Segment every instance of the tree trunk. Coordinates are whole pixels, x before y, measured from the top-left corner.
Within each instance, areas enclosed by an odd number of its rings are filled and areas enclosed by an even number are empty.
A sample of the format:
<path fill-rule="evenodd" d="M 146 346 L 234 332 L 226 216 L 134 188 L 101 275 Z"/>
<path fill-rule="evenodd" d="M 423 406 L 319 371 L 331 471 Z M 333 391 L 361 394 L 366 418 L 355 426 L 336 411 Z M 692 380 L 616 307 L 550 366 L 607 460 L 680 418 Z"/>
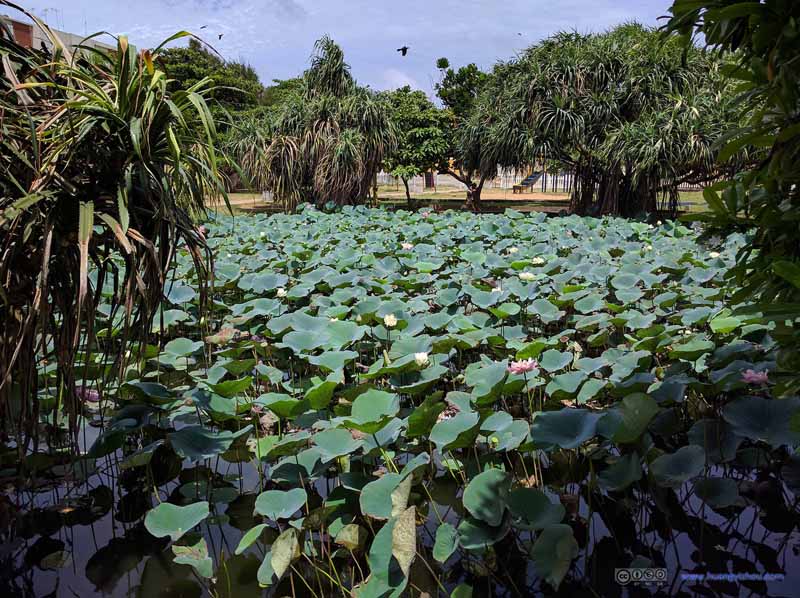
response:
<path fill-rule="evenodd" d="M 479 187 L 472 191 L 472 203 L 473 211 L 477 213 L 481 211 L 481 205 L 480 207 L 481 197 L 481 188 Z"/>
<path fill-rule="evenodd" d="M 591 164 L 585 161 L 579 160 L 575 165 L 573 191 L 570 208 L 573 213 L 583 216 L 587 214 L 592 203 L 594 194 L 595 181 Z"/>
<path fill-rule="evenodd" d="M 481 195 L 483 186 L 485 182 L 485 178 L 481 176 L 479 183 L 473 191 L 473 204 L 475 212 L 481 212 Z"/>
<path fill-rule="evenodd" d="M 408 181 L 406 178 L 402 178 L 403 183 L 405 188 L 406 195 L 408 207 L 411 208 L 412 204 L 412 201 L 409 188 Z"/>

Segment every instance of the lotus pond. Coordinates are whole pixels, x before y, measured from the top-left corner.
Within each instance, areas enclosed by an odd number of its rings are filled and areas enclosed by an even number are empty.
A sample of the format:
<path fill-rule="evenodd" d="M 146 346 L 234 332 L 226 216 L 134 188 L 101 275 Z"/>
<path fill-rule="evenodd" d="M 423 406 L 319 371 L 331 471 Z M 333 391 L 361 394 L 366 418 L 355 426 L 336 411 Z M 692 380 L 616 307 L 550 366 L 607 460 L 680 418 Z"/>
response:
<path fill-rule="evenodd" d="M 189 256 L 179 255 L 150 344 L 135 346 L 124 383 L 112 382 L 113 358 L 93 357 L 80 364 L 83 407 L 78 441 L 69 440 L 51 365 L 41 365 L 41 443 L 22 460 L 8 437 L 3 442 L 0 506 L 0 594 L 35 596 L 450 596 L 795 595 L 800 579 L 797 499 L 800 488 L 798 397 L 773 397 L 774 350 L 768 327 L 755 316 L 734 315 L 725 305 L 734 291 L 724 276 L 743 240 L 738 235 L 708 247 L 686 226 L 574 217 L 546 219 L 544 215 L 389 212 L 357 208 L 330 215 L 307 209 L 295 215 L 220 217 L 205 224 L 215 259 L 215 280 L 207 311 L 199 313 L 199 295 Z M 618 583 L 616 567 L 667 569 L 661 583 Z M 119 320 L 107 312 L 99 342 L 113 348 Z M 697 579 L 704 573 L 747 575 L 747 579 Z"/>

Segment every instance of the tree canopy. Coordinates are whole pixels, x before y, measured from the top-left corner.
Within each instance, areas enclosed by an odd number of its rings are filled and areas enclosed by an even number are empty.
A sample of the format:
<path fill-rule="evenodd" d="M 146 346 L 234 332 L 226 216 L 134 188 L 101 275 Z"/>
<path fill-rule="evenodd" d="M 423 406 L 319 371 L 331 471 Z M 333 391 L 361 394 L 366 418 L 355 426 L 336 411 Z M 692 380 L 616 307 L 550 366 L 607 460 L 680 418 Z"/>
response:
<path fill-rule="evenodd" d="M 387 101 L 391 119 L 397 129 L 397 148 L 384 159 L 383 168 L 389 173 L 399 178 L 404 182 L 407 199 L 411 201 L 408 183 L 410 179 L 434 168 L 438 168 L 447 157 L 448 144 L 447 129 L 450 125 L 450 118 L 447 112 L 437 108 L 421 90 L 412 90 L 409 85 L 390 92 L 384 92 L 383 96 Z"/>
<path fill-rule="evenodd" d="M 255 109 L 263 104 L 265 90 L 255 70 L 249 65 L 234 61 L 227 61 L 193 37 L 185 47 L 175 47 L 164 50 L 159 58 L 159 62 L 171 81 L 169 90 L 187 89 L 199 82 L 208 79 L 212 80 L 215 87 L 213 99 L 229 112 L 241 112 Z"/>
<path fill-rule="evenodd" d="M 456 69 L 450 66 L 448 58 L 440 58 L 436 63 L 441 72 L 441 80 L 435 84 L 435 89 L 444 106 L 450 109 L 458 119 L 465 119 L 469 117 L 480 94 L 490 79 L 490 75 L 480 70 L 476 64 L 471 63 Z"/>
<path fill-rule="evenodd" d="M 575 173 L 576 180 L 571 209 L 580 214 L 617 214 L 631 216 L 660 209 L 676 209 L 678 184 L 708 181 L 735 170 L 748 157 L 741 154 L 722 166 L 715 162 L 714 144 L 732 127 L 738 125 L 740 116 L 721 72 L 721 63 L 716 57 L 696 47 L 685 49 L 676 39 L 665 39 L 661 32 L 631 22 L 600 34 L 559 33 L 533 46 L 518 58 L 496 66 L 469 121 L 474 134 L 481 136 L 482 159 L 510 168 L 541 164 L 545 160 Z"/>
<path fill-rule="evenodd" d="M 440 172 L 450 175 L 470 189 L 474 208 L 480 208 L 480 196 L 484 183 L 497 175 L 497 164 L 492 157 L 486 154 L 485 136 L 488 131 L 484 122 L 476 117 L 479 98 L 490 82 L 491 75 L 482 71 L 473 63 L 454 69 L 446 58 L 440 58 L 437 62 L 437 67 L 442 71 L 442 78 L 436 85 L 437 94 L 445 107 L 445 131 L 447 142 L 446 159 L 440 163 Z"/>
<path fill-rule="evenodd" d="M 270 113 L 278 113 L 284 104 L 295 100 L 303 94 L 303 80 L 299 77 L 294 77 L 282 80 L 278 79 L 272 79 L 272 85 L 267 86 L 264 90 L 261 96 L 262 105 L 266 107 Z"/>
<path fill-rule="evenodd" d="M 241 131 L 234 144 L 243 167 L 257 188 L 270 191 L 290 210 L 302 199 L 313 200 L 318 206 L 356 204 L 364 201 L 386 156 L 396 148 L 396 134 L 385 99 L 368 88 L 357 85 L 340 47 L 327 36 L 316 42 L 310 68 L 303 73 L 300 93 L 287 94 L 286 101 L 269 127 L 257 126 Z"/>
<path fill-rule="evenodd" d="M 800 3 L 792 0 L 768 0 L 761 2 L 694 0 L 674 0 L 668 29 L 683 34 L 688 53 L 695 51 L 695 34 L 729 59 L 724 71 L 738 86 L 731 100 L 742 114 L 742 125 L 731 129 L 719 154 L 721 161 L 751 145 L 767 147 L 767 154 L 750 169 L 744 169 L 733 177 L 704 191 L 711 213 L 697 217 L 709 224 L 711 233 L 739 230 L 748 233 L 750 241 L 739 253 L 732 273 L 745 288 L 734 298 L 738 301 L 759 301 L 757 308 L 776 323 L 772 334 L 781 345 L 778 363 L 782 371 L 781 389 L 790 394 L 800 391 L 800 327 L 796 324 L 800 309 L 800 155 Z"/>

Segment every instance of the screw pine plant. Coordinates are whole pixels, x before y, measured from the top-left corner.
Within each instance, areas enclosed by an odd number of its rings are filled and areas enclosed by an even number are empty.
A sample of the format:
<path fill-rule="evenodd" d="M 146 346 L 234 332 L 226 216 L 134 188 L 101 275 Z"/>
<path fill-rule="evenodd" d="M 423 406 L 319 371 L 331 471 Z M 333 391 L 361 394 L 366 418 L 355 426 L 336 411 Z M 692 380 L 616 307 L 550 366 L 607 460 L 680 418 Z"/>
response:
<path fill-rule="evenodd" d="M 686 52 L 676 39 L 665 39 L 660 32 L 632 22 L 599 34 L 559 33 L 533 46 L 516 59 L 497 65 L 470 121 L 482 162 L 509 167 L 546 163 L 576 173 L 571 210 L 582 215 L 613 214 L 631 217 L 660 210 L 676 212 L 679 184 L 706 182 L 736 171 L 752 160 L 746 146 L 717 165 L 712 147 L 730 128 L 739 125 L 740 115 L 720 70 L 721 64 L 713 55 L 695 47 Z"/>
<path fill-rule="evenodd" d="M 790 394 L 800 391 L 800 328 L 796 325 L 800 310 L 800 104 L 800 4 L 791 0 L 767 0 L 763 2 L 747 2 L 732 0 L 677 0 L 672 5 L 668 31 L 681 33 L 688 45 L 695 34 L 701 34 L 709 47 L 718 51 L 729 60 L 724 72 L 737 83 L 736 102 L 745 119 L 740 127 L 732 128 L 718 146 L 720 162 L 750 145 L 766 148 L 766 154 L 754 167 L 742 171 L 730 180 L 706 190 L 705 196 L 710 212 L 694 217 L 709 224 L 709 234 L 728 233 L 733 230 L 750 232 L 750 242 L 740 250 L 732 275 L 742 287 L 735 300 L 758 301 L 757 309 L 776 322 L 774 335 L 783 347 L 779 361 L 783 370 L 780 387 Z"/>
<path fill-rule="evenodd" d="M 114 51 L 83 47 L 71 50 L 42 22 L 25 12 L 48 37 L 54 49 L 50 53 L 17 45 L 8 29 L 0 32 L 0 45 L 4 74 L 0 82 L 0 145 L 0 277 L 3 281 L 0 299 L 0 407 L 5 424 L 14 418 L 29 438 L 34 431 L 39 400 L 37 365 L 43 361 L 57 364 L 58 393 L 74 427 L 80 407 L 76 383 L 93 364 L 92 352 L 114 357 L 100 362 L 121 373 L 131 341 L 144 341 L 162 297 L 166 272 L 179 245 L 184 245 L 192 256 L 204 294 L 210 257 L 192 219 L 204 211 L 204 198 L 210 193 L 225 194 L 217 166 L 222 159 L 214 150 L 215 126 L 205 99 L 212 89 L 209 80 L 200 81 L 188 89 L 169 93 L 167 79 L 155 61 L 162 48 L 138 51 L 120 36 Z M 102 297 L 110 301 L 106 330 L 95 329 L 96 309 Z M 0 5 L 22 11 L 16 4 L 0 0 Z M 181 31 L 164 43 L 190 34 Z M 28 441 L 25 437 L 18 444 L 21 450 Z"/>
<path fill-rule="evenodd" d="M 344 58 L 341 48 L 328 37 L 323 37 L 316 44 L 310 67 L 302 76 L 303 91 L 289 99 L 273 122 L 244 128 L 233 134 L 232 144 L 239 150 L 235 155 L 254 186 L 260 190 L 269 190 L 285 209 L 292 211 L 301 200 L 312 201 L 319 207 L 332 204 L 338 206 L 359 204 L 365 200 L 385 158 L 393 152 L 397 144 L 396 128 L 390 117 L 386 100 L 367 88 L 357 85 Z"/>

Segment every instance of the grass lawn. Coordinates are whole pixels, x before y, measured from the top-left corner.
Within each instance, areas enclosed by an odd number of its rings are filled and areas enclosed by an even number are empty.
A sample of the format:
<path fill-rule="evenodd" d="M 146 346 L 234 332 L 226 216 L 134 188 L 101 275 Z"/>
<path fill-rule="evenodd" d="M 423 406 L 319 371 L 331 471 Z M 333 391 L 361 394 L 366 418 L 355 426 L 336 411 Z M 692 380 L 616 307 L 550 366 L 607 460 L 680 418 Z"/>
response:
<path fill-rule="evenodd" d="M 569 207 L 569 195 L 564 193 L 533 193 L 513 194 L 511 189 L 484 189 L 482 196 L 482 202 L 489 207 L 511 207 L 525 211 L 542 211 L 555 212 Z M 438 204 L 445 208 L 459 209 L 465 201 L 465 191 L 453 188 L 441 188 L 437 191 L 427 191 L 412 194 L 412 202 L 415 208 Z M 230 204 L 234 214 L 257 212 L 278 211 L 278 206 L 271 202 L 265 201 L 260 193 L 236 192 L 229 194 Z M 404 190 L 397 191 L 393 186 L 381 185 L 379 189 L 379 204 L 387 208 L 408 206 Z M 680 193 L 680 200 L 686 212 L 703 212 L 706 208 L 706 203 L 700 190 Z M 221 200 L 209 202 L 208 207 L 212 212 L 227 213 L 227 208 Z"/>
<path fill-rule="evenodd" d="M 688 191 L 680 193 L 680 203 L 685 205 L 684 209 L 689 212 L 701 212 L 706 211 L 707 205 L 702 191 Z"/>

